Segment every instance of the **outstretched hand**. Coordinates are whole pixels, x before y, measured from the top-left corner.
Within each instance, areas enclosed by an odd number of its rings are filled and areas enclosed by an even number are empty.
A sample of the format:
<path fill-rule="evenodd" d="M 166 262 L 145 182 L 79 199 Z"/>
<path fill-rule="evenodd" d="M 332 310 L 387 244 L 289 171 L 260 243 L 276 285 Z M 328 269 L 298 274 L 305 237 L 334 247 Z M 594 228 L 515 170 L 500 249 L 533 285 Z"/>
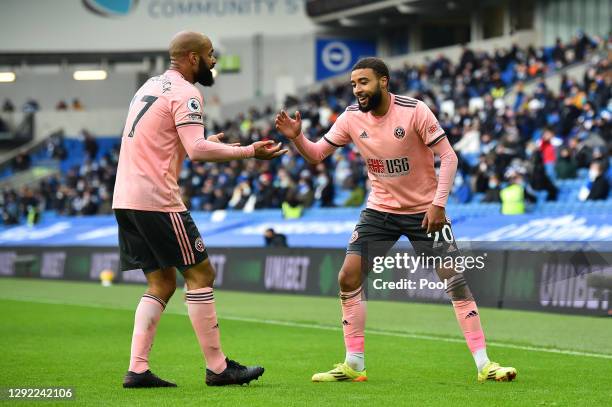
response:
<path fill-rule="evenodd" d="M 290 139 L 294 139 L 298 137 L 301 133 L 302 125 L 300 112 L 298 111 L 295 112 L 295 119 L 292 119 L 284 110 L 280 110 L 282 111 L 276 116 L 275 122 L 275 126 L 277 130 Z"/>
<path fill-rule="evenodd" d="M 267 141 L 259 141 L 252 144 L 255 150 L 255 158 L 263 160 L 270 160 L 278 157 L 288 152 L 287 148 L 281 150 L 282 143 L 275 145 L 273 140 L 269 140 Z"/>
<path fill-rule="evenodd" d="M 219 143 L 222 143 L 225 136 L 223 132 L 220 133 L 216 134 L 215 134 L 208 137 L 207 140 L 208 141 Z M 240 146 L 240 143 L 231 143 L 227 145 L 234 146 Z"/>

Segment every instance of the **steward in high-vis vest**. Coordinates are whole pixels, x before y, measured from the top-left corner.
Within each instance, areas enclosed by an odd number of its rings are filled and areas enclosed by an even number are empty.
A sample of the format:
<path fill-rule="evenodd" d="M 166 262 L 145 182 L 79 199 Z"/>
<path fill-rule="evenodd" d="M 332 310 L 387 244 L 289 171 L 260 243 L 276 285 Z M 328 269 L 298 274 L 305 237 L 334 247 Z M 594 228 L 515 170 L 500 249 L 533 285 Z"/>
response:
<path fill-rule="evenodd" d="M 518 174 L 514 174 L 511 179 L 511 184 L 504 188 L 500 192 L 500 197 L 502 204 L 501 212 L 505 215 L 516 215 L 525 213 L 525 197 L 526 193 L 522 177 Z"/>
<path fill-rule="evenodd" d="M 512 184 L 500 190 L 500 196 L 502 204 L 502 214 L 509 215 L 524 214 L 525 210 L 524 187 L 518 184 Z"/>

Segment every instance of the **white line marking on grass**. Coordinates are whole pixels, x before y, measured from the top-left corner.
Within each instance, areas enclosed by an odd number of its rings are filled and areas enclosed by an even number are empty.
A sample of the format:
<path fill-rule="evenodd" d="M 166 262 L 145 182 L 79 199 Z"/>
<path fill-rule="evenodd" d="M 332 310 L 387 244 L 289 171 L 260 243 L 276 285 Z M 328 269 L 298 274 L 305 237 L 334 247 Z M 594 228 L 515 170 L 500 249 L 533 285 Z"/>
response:
<path fill-rule="evenodd" d="M 539 352 L 590 357 L 606 359 L 612 359 L 612 355 L 553 348 L 549 348 L 524 345 L 518 345 L 507 343 L 491 341 L 487 341 L 487 346 Z M 341 327 L 336 327 L 314 324 L 275 320 L 227 316 L 219 316 L 220 319 L 275 325 L 302 328 L 336 331 L 342 331 Z M 371 334 L 385 336 L 413 339 L 429 340 L 465 344 L 465 339 L 450 338 L 439 336 L 420 334 L 398 332 L 375 329 L 367 329 L 365 334 Z"/>
<path fill-rule="evenodd" d="M 525 345 L 519 345 L 508 343 L 491 341 L 487 341 L 487 346 L 528 351 L 577 356 L 589 357 L 612 360 L 612 354 L 607 354 L 595 353 L 562 349 L 541 347 Z M 223 315 L 221 314 L 218 319 L 242 322 L 253 323 L 300 328 L 333 331 L 342 331 L 342 328 L 333 326 L 277 320 Z M 422 334 L 396 332 L 377 329 L 367 329 L 365 333 L 369 334 L 401 338 L 426 340 L 455 343 L 465 343 L 464 339 L 446 337 Z M 30 302 L 46 304 L 67 305 L 129 311 L 134 311 L 137 304 L 132 308 L 103 304 L 86 304 L 74 302 L 34 298 L 30 297 L 13 298 L 7 297 L 0 297 L 0 299 L 25 302 Z M 181 315 L 186 315 L 186 310 L 180 311 L 170 310 L 164 312 L 168 314 Z"/>

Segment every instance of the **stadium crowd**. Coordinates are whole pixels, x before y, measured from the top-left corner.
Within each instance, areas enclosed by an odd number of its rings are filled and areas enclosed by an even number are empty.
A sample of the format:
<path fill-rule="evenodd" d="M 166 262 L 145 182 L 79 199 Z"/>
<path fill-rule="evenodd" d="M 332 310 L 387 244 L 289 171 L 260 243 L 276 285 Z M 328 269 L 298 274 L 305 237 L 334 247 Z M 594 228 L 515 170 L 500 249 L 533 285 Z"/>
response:
<path fill-rule="evenodd" d="M 588 178 L 579 199 L 607 199 L 610 187 L 608 175 L 612 114 L 610 60 L 602 52 L 612 52 L 612 38 L 591 38 L 581 32 L 567 44 L 557 41 L 554 47 L 498 49 L 494 53 L 478 52 L 465 47 L 459 61 L 455 64 L 442 55 L 419 66 L 407 65 L 391 73 L 390 90 L 394 93 L 412 96 L 427 103 L 439 119 L 459 157 L 459 166 L 451 198 L 453 202 L 464 203 L 476 199 L 485 202 L 499 202 L 502 185 L 522 184 L 527 199 L 535 200 L 539 191 L 545 191 L 546 200 L 557 200 L 556 180 L 576 178 L 580 169 L 588 170 Z M 282 158 L 272 161 L 234 161 L 222 164 L 186 162 L 180 176 L 180 184 L 186 205 L 193 210 L 282 208 L 287 210 L 315 206 L 361 206 L 369 188 L 363 160 L 353 146 L 338 150 L 324 162 L 314 166 L 305 162 L 293 148 Z M 86 215 L 110 212 L 115 170 L 119 152 L 117 146 L 96 160 L 97 148 L 93 137 L 84 133 L 85 153 L 84 163 L 62 175 L 44 180 L 37 189 L 3 190 L 0 196 L 5 223 L 15 223 L 33 207 L 71 215 Z M 300 98 L 288 98 L 286 105 L 301 111 L 306 136 L 314 140 L 320 138 L 354 99 L 351 88 L 344 82 L 335 86 L 327 85 Z M 284 141 L 272 126 L 272 109 L 254 110 L 223 123 L 211 123 L 208 134 L 225 133 L 227 142 L 249 143 L 269 139 Z M 562 77 L 559 89 L 549 89 L 541 76 L 577 62 L 589 62 L 583 78 Z M 60 159 L 65 156 L 61 139 L 51 137 L 47 145 L 50 156 Z M 536 80 L 535 90 L 525 91 L 525 81 Z M 512 96 L 504 98 L 512 90 Z"/>

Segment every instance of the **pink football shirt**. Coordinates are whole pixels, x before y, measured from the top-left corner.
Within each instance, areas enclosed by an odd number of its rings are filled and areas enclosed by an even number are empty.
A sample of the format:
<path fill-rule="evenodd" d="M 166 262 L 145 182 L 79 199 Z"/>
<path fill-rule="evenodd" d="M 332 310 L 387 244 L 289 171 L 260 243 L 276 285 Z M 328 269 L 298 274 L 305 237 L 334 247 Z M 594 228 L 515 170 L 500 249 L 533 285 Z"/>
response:
<path fill-rule="evenodd" d="M 130 209 L 166 212 L 179 212 L 187 210 L 182 201 L 177 181 L 186 153 L 178 134 L 177 128 L 184 126 L 200 126 L 204 135 L 203 105 L 201 94 L 195 86 L 184 79 L 178 71 L 168 70 L 164 74 L 150 78 L 136 93 L 131 102 L 123 134 L 113 199 L 113 209 Z"/>
<path fill-rule="evenodd" d="M 381 211 L 402 214 L 413 214 L 427 211 L 435 196 L 437 185 L 437 179 L 434 167 L 434 155 L 430 147 L 445 137 L 444 132 L 434 115 L 425 103 L 416 99 L 391 94 L 390 108 L 384 116 L 378 117 L 369 112 L 365 113 L 360 111 L 357 105 L 351 105 L 338 118 L 330 130 L 324 137 L 326 141 L 336 147 L 346 145 L 351 141 L 355 143 L 367 166 L 369 179 L 371 180 L 372 190 L 368 198 L 367 207 Z"/>

